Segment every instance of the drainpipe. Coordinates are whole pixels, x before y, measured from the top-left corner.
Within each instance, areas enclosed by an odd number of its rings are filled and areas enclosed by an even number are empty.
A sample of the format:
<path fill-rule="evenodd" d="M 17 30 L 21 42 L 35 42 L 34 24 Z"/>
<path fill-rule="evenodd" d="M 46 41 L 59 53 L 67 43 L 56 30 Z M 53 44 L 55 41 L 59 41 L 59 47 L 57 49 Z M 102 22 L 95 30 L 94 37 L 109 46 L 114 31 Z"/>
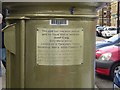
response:
<path fill-rule="evenodd" d="M 119 2 L 118 0 L 117 11 L 117 33 L 119 33 L 119 9 L 120 11 L 119 6 Z"/>

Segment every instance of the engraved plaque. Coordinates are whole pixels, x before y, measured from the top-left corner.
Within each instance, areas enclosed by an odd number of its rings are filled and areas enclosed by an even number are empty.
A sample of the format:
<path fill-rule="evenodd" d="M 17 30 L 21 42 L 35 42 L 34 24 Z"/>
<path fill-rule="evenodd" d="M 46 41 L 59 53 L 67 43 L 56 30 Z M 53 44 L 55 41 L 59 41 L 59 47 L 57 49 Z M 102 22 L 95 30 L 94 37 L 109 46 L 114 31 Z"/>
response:
<path fill-rule="evenodd" d="M 83 32 L 84 34 L 83 28 L 65 29 L 58 29 L 50 28 L 52 29 L 44 28 L 37 28 L 36 45 L 36 61 L 38 65 L 78 65 L 82 63 L 83 63 Z"/>

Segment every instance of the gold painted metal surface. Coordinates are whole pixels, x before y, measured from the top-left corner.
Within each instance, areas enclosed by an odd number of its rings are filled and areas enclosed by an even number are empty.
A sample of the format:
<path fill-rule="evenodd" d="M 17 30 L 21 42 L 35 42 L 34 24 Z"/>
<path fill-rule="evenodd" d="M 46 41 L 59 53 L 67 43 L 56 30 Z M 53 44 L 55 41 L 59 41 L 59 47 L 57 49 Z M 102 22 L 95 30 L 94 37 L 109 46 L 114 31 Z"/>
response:
<path fill-rule="evenodd" d="M 16 27 L 15 29 L 15 24 L 12 24 L 7 26 L 3 29 L 4 35 L 4 39 L 6 50 L 7 48 L 10 52 L 15 54 L 16 52 L 16 43 L 15 45 L 16 41 L 15 34 Z"/>
<path fill-rule="evenodd" d="M 31 20 L 27 22 L 26 27 L 27 27 L 26 32 L 27 33 L 26 38 L 26 42 L 28 46 L 26 48 L 26 60 L 29 60 L 27 61 L 26 62 L 27 68 L 26 77 L 26 81 L 30 82 L 31 81 L 33 82 L 29 83 L 26 82 L 26 86 L 29 87 L 48 88 L 53 88 L 51 87 L 58 88 L 84 88 L 89 87 L 87 88 L 93 87 L 94 81 L 93 68 L 92 68 L 94 64 L 93 63 L 93 53 L 91 53 L 92 50 L 94 50 L 94 46 L 95 45 L 90 45 L 91 41 L 93 43 L 95 39 L 94 40 L 95 30 L 93 26 L 92 28 L 91 25 L 94 26 L 95 22 L 94 24 L 93 21 L 89 20 L 85 20 L 85 21 L 79 18 L 80 19 L 76 19 L 70 20 L 69 28 L 68 26 L 53 26 L 49 25 L 49 19 L 47 20 Z M 84 55 L 83 62 L 85 63 L 78 65 L 63 65 L 59 66 L 53 65 L 40 65 L 36 64 L 36 60 L 34 58 L 36 55 L 36 50 L 33 48 L 36 48 L 36 43 L 34 43 L 33 42 L 36 42 L 36 33 L 37 29 L 34 27 L 41 27 L 39 26 L 46 28 L 57 28 L 59 29 L 63 27 L 66 29 L 78 27 L 76 28 L 80 28 L 83 27 L 84 33 L 84 46 L 83 44 L 84 51 Z M 91 51 L 88 51 L 88 47 L 90 49 Z M 93 31 L 89 31 L 90 28 Z M 29 74 L 33 74 L 31 75 L 28 77 Z M 87 24 L 87 28 L 86 26 Z M 93 34 L 90 34 L 91 33 Z M 29 49 L 30 48 L 32 49 Z M 46 86 L 47 84 L 47 87 Z"/>
<path fill-rule="evenodd" d="M 21 65 L 20 69 L 21 67 L 20 71 L 21 69 L 20 74 L 21 79 L 20 83 L 22 84 L 20 84 L 21 86 L 19 87 L 24 88 L 25 87 L 24 84 L 25 81 L 24 80 L 25 76 L 24 78 L 25 74 L 25 33 L 26 35 L 25 30 L 25 20 L 21 20 L 20 23 L 20 49 L 21 47 L 20 52 L 20 67 Z"/>
<path fill-rule="evenodd" d="M 96 18 L 98 16 L 94 15 L 85 15 L 87 14 L 83 15 L 70 15 L 64 14 L 66 15 L 58 14 L 25 14 L 25 17 L 19 16 L 13 16 L 5 18 L 7 19 L 25 19 L 36 18 L 47 17 L 51 17 L 55 18 L 53 17 L 60 18 L 62 17 L 67 18 L 81 18 L 79 17 L 84 18 Z"/>
<path fill-rule="evenodd" d="M 8 24 L 15 23 L 16 23 L 16 27 L 15 25 L 16 30 L 15 35 L 16 52 L 17 53 L 13 54 L 12 53 L 8 47 L 7 60 L 7 66 L 8 64 L 7 73 L 7 88 L 94 88 L 94 59 L 95 43 L 94 45 L 95 39 L 95 24 L 96 24 L 95 20 L 96 14 L 95 9 L 97 6 L 95 2 L 95 5 L 90 3 L 7 3 L 3 5 L 12 11 L 11 12 L 9 16 L 7 18 Z M 72 48 L 72 52 L 68 51 L 67 53 L 69 53 L 72 58 L 69 59 L 69 60 L 73 62 L 67 62 L 67 59 L 63 58 L 65 56 L 69 58 L 69 55 L 65 55 L 65 51 L 66 49 L 51 49 L 47 51 L 43 54 L 44 53 L 39 50 L 41 50 L 45 51 L 47 49 L 38 49 L 36 46 L 42 47 L 41 46 L 42 43 L 50 43 L 50 39 L 54 40 L 59 37 L 60 32 L 56 32 L 57 36 L 53 35 L 49 36 L 42 36 L 43 33 L 45 34 L 49 34 L 51 33 L 47 33 L 41 32 L 43 30 L 52 30 L 56 31 L 60 30 L 67 31 L 74 31 L 78 30 L 78 34 L 77 31 L 74 36 L 66 35 L 71 33 L 63 33 L 61 34 L 66 34 L 65 37 L 67 36 L 68 40 L 72 40 L 71 41 L 68 46 L 74 43 L 78 43 L 78 46 L 82 46 L 79 48 L 73 49 Z M 50 22 L 53 19 L 64 19 L 69 21 L 69 23 L 65 25 L 59 25 L 61 24 L 55 25 L 51 25 Z M 63 54 L 60 59 L 58 56 L 51 58 L 51 56 L 47 56 L 47 55 L 51 55 L 56 56 L 54 55 L 58 53 L 59 54 Z M 59 52 L 55 53 L 55 50 L 63 50 L 63 52 Z M 55 45 L 55 47 L 60 47 L 60 45 Z M 46 59 L 46 62 L 41 62 L 40 60 L 45 61 Z M 72 9 L 75 12 L 71 12 Z M 62 38 L 58 40 L 64 40 Z M 59 42 L 55 43 L 53 44 L 59 44 L 57 43 Z M 23 17 L 25 18 L 20 18 Z M 62 43 L 65 44 L 67 43 Z M 54 45 L 49 45 L 52 46 Z M 48 62 L 50 63 L 45 63 Z"/>

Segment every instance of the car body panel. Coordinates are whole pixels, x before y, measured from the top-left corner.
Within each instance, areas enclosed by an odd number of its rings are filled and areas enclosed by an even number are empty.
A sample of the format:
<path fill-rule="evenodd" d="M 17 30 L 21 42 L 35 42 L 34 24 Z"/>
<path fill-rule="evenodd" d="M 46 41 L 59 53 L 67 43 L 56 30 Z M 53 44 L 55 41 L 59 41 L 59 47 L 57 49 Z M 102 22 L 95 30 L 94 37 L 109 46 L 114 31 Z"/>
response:
<path fill-rule="evenodd" d="M 119 59 L 120 59 L 120 47 L 113 45 L 111 46 L 109 46 L 101 48 L 100 49 L 96 51 L 97 58 L 99 58 L 102 54 L 106 53 L 110 53 L 108 52 L 112 53 L 112 57 L 109 59 L 113 59 L 111 60 L 115 61 Z"/>
<path fill-rule="evenodd" d="M 109 42 L 103 41 L 96 41 L 96 49 L 97 49 L 107 46 L 114 44 Z"/>
<path fill-rule="evenodd" d="M 112 37 L 111 38 L 100 41 L 96 41 L 96 50 L 100 49 L 100 48 L 112 45 L 116 44 L 120 42 L 120 34 L 116 34 L 118 35 L 115 35 Z"/>
<path fill-rule="evenodd" d="M 102 36 L 105 37 L 110 37 L 117 34 L 117 28 L 115 27 L 108 27 L 104 28 L 104 31 L 102 31 Z"/>
<path fill-rule="evenodd" d="M 101 48 L 97 50 L 96 51 L 96 61 L 95 59 L 96 63 L 96 72 L 100 74 L 109 75 L 110 75 L 111 68 L 115 63 L 120 61 L 120 42 L 119 44 L 105 47 Z M 102 61 L 104 60 L 99 60 L 99 59 L 102 54 L 106 54 L 104 53 L 111 53 L 112 55 L 108 61 L 106 60 Z"/>
<path fill-rule="evenodd" d="M 96 68 L 96 72 L 104 75 L 109 76 L 110 70 L 108 69 L 100 68 Z"/>

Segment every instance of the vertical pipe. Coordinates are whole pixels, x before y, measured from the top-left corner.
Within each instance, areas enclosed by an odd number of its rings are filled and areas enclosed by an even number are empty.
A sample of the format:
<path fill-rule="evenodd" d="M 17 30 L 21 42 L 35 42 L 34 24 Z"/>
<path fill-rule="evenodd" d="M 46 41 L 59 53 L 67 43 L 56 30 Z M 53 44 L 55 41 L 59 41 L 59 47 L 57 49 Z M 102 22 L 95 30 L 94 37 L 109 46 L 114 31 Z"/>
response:
<path fill-rule="evenodd" d="M 117 5 L 118 3 L 117 8 L 117 33 L 119 33 L 119 0 L 118 2 Z"/>
<path fill-rule="evenodd" d="M 109 4 L 108 13 L 109 24 L 107 25 L 111 26 L 110 21 L 111 23 L 111 12 L 110 14 L 111 8 L 109 7 L 111 7 L 109 2 L 108 6 Z"/>
<path fill-rule="evenodd" d="M 20 28 L 20 52 L 21 50 L 20 55 L 20 63 L 21 67 L 20 65 L 21 69 L 20 67 L 21 73 L 20 72 L 21 76 L 20 74 L 21 78 L 20 82 L 21 80 L 21 86 L 19 87 L 24 88 L 24 68 L 25 54 L 25 20 L 21 20 L 20 25 L 21 23 Z"/>
<path fill-rule="evenodd" d="M 102 26 L 104 26 L 104 8 L 102 8 Z"/>

